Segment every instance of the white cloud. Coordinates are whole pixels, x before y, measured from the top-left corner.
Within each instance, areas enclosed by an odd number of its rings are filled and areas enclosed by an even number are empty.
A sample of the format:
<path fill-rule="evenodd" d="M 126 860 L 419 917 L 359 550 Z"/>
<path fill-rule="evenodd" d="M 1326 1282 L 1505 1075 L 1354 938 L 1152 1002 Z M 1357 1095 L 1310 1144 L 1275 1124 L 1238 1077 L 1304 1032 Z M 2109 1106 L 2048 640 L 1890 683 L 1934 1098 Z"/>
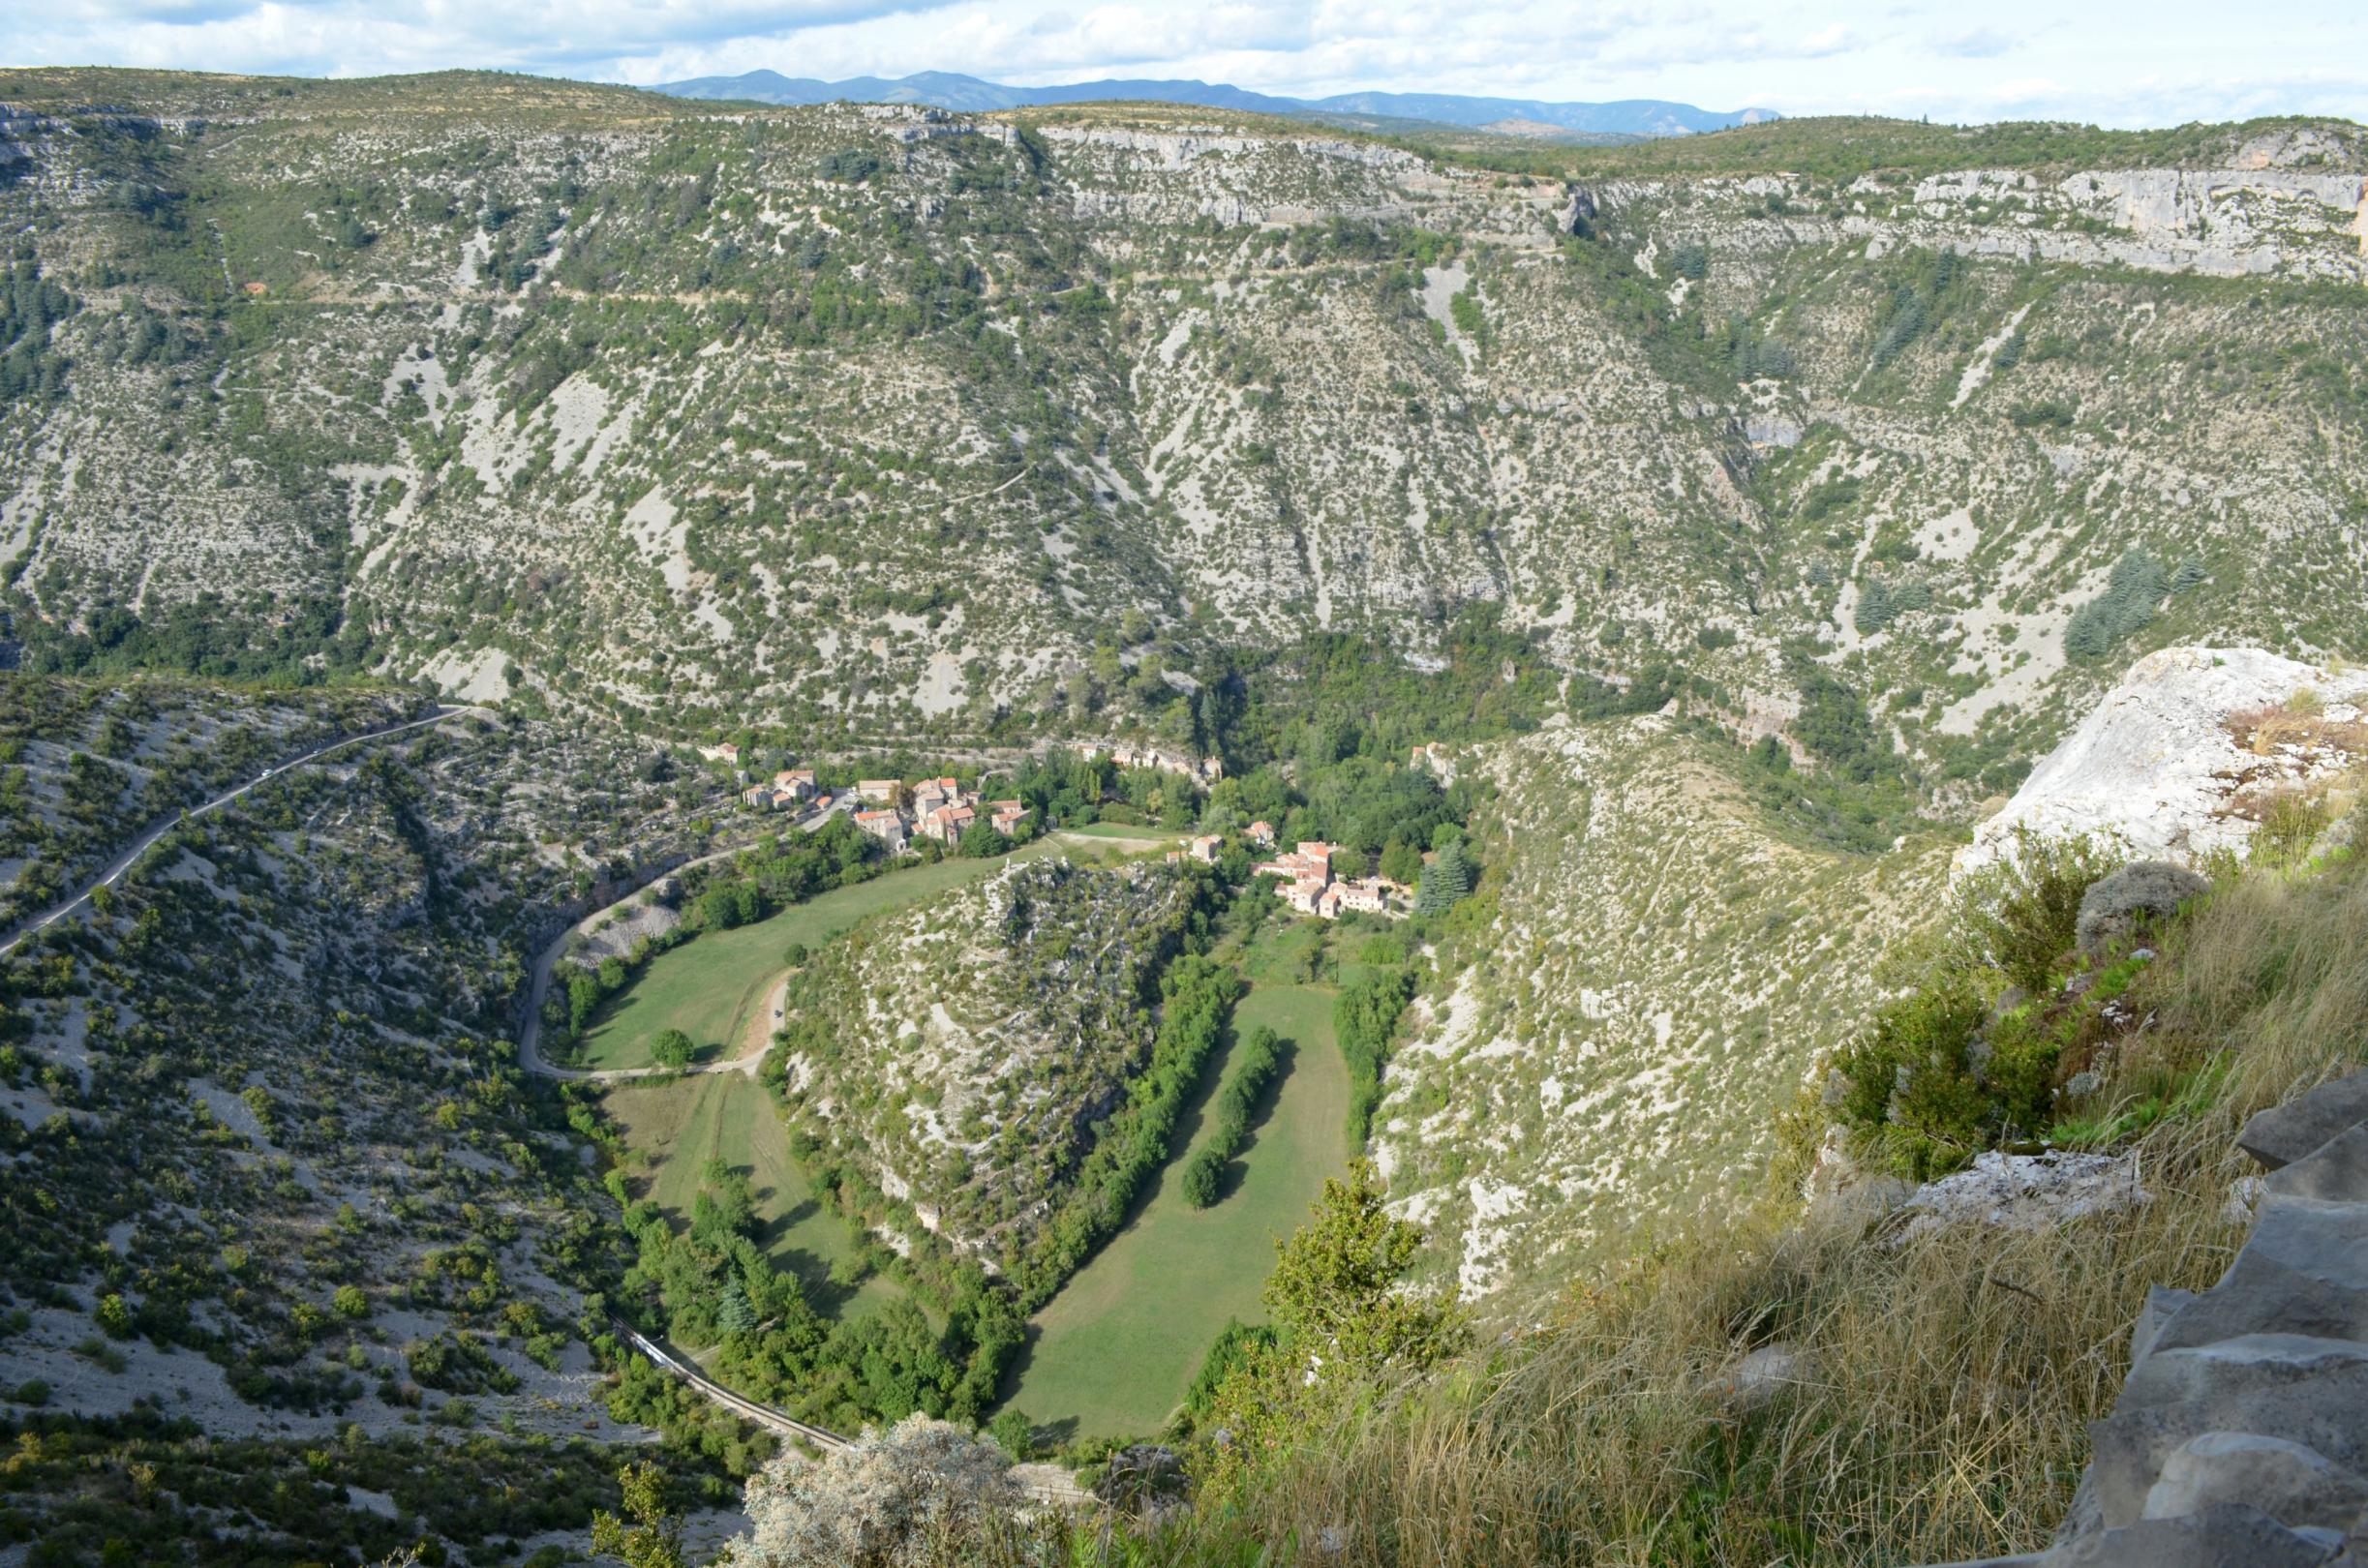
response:
<path fill-rule="evenodd" d="M 1831 111 L 1925 112 L 1945 120 L 2041 115 L 2117 124 L 2165 123 L 2273 112 L 2368 114 L 2368 68 L 2296 72 L 2293 61 L 2368 62 L 2368 8 L 2263 0 L 2236 26 L 2205 0 L 2096 0 L 2069 9 L 2046 0 L 1991 0 L 1978 15 L 1940 0 L 1874 0 L 1810 7 L 1788 0 L 1685 0 L 1667 5 L 1545 0 L 525 0 L 518 5 L 453 0 L 61 0 L 12 5 L 0 18 L 0 60 L 12 64 L 120 64 L 350 75 L 459 66 L 498 67 L 640 83 L 765 68 L 824 78 L 941 69 L 1022 83 L 1069 82 L 1103 76 L 1194 77 L 1301 97 L 1362 89 L 1579 100 L 1667 97 L 1723 110 L 1758 105 L 1797 114 Z"/>

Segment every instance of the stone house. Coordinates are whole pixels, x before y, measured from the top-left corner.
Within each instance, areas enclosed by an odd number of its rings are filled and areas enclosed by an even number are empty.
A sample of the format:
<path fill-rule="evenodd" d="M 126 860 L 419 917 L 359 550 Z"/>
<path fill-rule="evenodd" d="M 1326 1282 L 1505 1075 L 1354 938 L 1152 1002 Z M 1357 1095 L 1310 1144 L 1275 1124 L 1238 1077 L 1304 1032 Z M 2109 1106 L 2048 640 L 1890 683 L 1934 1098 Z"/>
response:
<path fill-rule="evenodd" d="M 925 836 L 933 838 L 949 848 L 956 847 L 962 833 L 977 820 L 977 811 L 966 805 L 948 803 L 933 808 L 920 819 L 917 830 Z"/>
<path fill-rule="evenodd" d="M 853 820 L 859 829 L 880 839 L 892 854 L 900 853 L 907 847 L 908 837 L 905 821 L 900 814 L 892 809 L 860 810 L 853 814 Z"/>

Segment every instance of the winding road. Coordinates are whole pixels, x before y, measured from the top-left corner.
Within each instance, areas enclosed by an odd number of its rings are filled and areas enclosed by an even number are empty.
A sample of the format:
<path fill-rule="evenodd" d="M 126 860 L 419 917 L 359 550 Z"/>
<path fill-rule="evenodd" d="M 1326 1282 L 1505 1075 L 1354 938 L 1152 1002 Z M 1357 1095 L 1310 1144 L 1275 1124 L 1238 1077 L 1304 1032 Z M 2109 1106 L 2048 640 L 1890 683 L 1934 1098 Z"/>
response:
<path fill-rule="evenodd" d="M 691 1074 L 735 1071 L 753 1074 L 759 1068 L 773 1033 L 770 1027 L 756 1032 L 755 1047 L 731 1060 L 691 1065 L 679 1070 L 660 1067 L 598 1070 L 562 1068 L 548 1063 L 538 1051 L 542 1010 L 556 967 L 573 938 L 588 934 L 603 920 L 634 899 L 650 884 L 646 882 L 616 900 L 589 914 L 562 931 L 536 955 L 531 978 L 528 1006 L 519 1038 L 521 1067 L 531 1073 L 561 1081 L 622 1082 L 663 1074 Z M 740 855 L 753 845 L 741 844 L 687 860 L 653 875 L 649 881 Z M 783 1002 L 786 979 L 771 997 L 772 1015 L 777 1020 Z M 826 811 L 809 820 L 815 826 L 831 814 Z M 811 830 L 808 820 L 798 825 Z"/>
<path fill-rule="evenodd" d="M 466 713 L 490 714 L 490 710 L 476 706 L 440 706 L 433 715 L 330 739 L 278 762 L 243 783 L 197 805 L 160 816 L 143 829 L 116 858 L 70 897 L 17 925 L 0 943 L 0 957 L 14 951 L 23 941 L 84 906 L 99 889 L 114 885 L 143 854 L 182 821 L 214 812 L 263 784 L 348 748 L 443 722 Z"/>

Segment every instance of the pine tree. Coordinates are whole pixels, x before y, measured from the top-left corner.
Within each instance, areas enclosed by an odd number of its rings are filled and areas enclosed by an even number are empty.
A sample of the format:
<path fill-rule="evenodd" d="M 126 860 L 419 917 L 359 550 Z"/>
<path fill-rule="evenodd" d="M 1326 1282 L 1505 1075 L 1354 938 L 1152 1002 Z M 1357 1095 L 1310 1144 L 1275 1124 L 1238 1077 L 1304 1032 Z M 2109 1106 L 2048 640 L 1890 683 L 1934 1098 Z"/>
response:
<path fill-rule="evenodd" d="M 1422 874 L 1415 904 L 1415 914 L 1425 916 L 1442 914 L 1472 891 L 1472 877 L 1459 841 L 1451 841 L 1437 852 L 1432 862 Z"/>
<path fill-rule="evenodd" d="M 757 1318 L 742 1280 L 736 1273 L 726 1283 L 719 1299 L 716 1315 L 717 1326 L 725 1335 L 747 1332 L 756 1326 Z"/>

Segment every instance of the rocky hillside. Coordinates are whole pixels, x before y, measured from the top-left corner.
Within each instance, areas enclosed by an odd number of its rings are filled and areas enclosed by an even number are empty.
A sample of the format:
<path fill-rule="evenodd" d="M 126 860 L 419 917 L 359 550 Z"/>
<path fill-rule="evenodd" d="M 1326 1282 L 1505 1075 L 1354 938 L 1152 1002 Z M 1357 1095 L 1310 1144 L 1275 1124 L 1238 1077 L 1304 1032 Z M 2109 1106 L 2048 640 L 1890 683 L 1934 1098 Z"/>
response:
<path fill-rule="evenodd" d="M 1893 166 L 1858 124 L 1754 127 L 1562 178 L 1488 172 L 1347 136 L 1213 111 L 1074 108 L 970 117 L 912 108 L 729 108 L 605 89 L 467 75 L 347 84 L 22 71 L 0 76 L 11 174 L 0 200 L 15 241 L 0 490 L 21 629 L 43 667 L 366 668 L 682 732 L 777 720 L 798 731 L 981 733 L 1006 711 L 1063 726 L 1128 699 L 1095 670 L 1095 648 L 1161 643 L 1171 666 L 1327 627 L 1369 630 L 1418 656 L 1460 607 L 1488 603 L 1569 668 L 1623 680 L 1682 650 L 1744 711 L 1790 701 L 1781 648 L 1806 638 L 1861 671 L 1909 751 L 1970 782 L 2152 641 L 2239 636 L 2307 656 L 2360 651 L 2363 167 L 2355 128 L 2280 124 L 2150 139 L 2069 133 L 1966 145 L 2004 164 L 1931 172 L 1929 146 Z"/>
<path fill-rule="evenodd" d="M 878 918 L 816 954 L 789 982 L 789 1027 L 774 1062 L 790 1115 L 831 1161 L 849 1164 L 916 1226 L 944 1238 L 957 1252 L 1013 1269 L 1077 1178 L 1079 1164 L 1151 1056 L 1158 977 L 1192 908 L 1194 882 L 1171 869 L 1094 870 L 1059 859 L 1019 862 L 926 907 Z"/>
<path fill-rule="evenodd" d="M 508 1033 L 526 960 L 578 898 L 630 860 L 680 852 L 679 823 L 708 799 L 634 779 L 633 748 L 555 729 L 460 718 L 292 772 L 167 835 L 85 913 L 29 937 L 0 974 L 0 1144 L 14 1172 L 5 1198 L 12 1246 L 0 1285 L 15 1308 L 0 1330 L 0 1390 L 64 1414 L 189 1417 L 218 1436 L 396 1430 L 432 1411 L 497 1413 L 525 1431 L 606 1432 L 575 1325 L 584 1295 L 618 1270 L 613 1213 L 558 1101 L 522 1077 Z M 215 690 L 128 693 L 152 734 L 223 736 L 234 755 L 303 709 Z M 67 743 L 87 719 L 76 693 L 31 692 L 26 707 L 55 719 L 26 748 Z"/>
<path fill-rule="evenodd" d="M 1875 853 L 1850 847 L 1785 795 L 1798 774 L 1661 715 L 1548 729 L 1478 752 L 1500 794 L 1485 829 L 1499 872 L 1488 923 L 1446 946 L 1454 980 L 1442 998 L 1419 1003 L 1409 1040 L 1392 1062 L 1374 1142 L 1398 1210 L 1430 1227 L 1435 1264 L 1474 1292 L 1530 1286 L 1637 1250 L 1639 1240 L 1730 1215 L 1778 1148 L 1782 1118 L 1816 1060 L 1855 1033 L 1898 983 L 1896 962 L 1942 910 L 1951 877 L 2015 853 L 2024 836 L 2094 835 L 2129 855 L 2201 863 L 2224 852 L 2283 863 L 2333 849 L 2357 799 L 2368 748 L 2363 676 L 2249 649 L 2178 647 L 2140 659 L 1967 842 L 1914 825 Z"/>
<path fill-rule="evenodd" d="M 1636 1251 L 1643 1240 L 1746 1204 L 1776 1145 L 1777 1120 L 1819 1053 L 1858 1024 L 1882 993 L 1877 964 L 1888 944 L 1923 921 L 1949 868 L 1946 842 L 1923 832 L 1879 855 L 1853 853 L 1804 835 L 1774 832 L 1733 748 L 1652 716 L 1594 726 L 1559 726 L 1487 751 L 1487 767 L 1501 793 L 1487 835 L 1503 880 L 1493 877 L 1495 918 L 1459 947 L 1471 956 L 1442 1000 L 1419 1002 L 1411 1039 L 1392 1060 L 1373 1144 L 1399 1209 L 1428 1226 L 1437 1259 L 1471 1291 L 1530 1290 Z"/>

